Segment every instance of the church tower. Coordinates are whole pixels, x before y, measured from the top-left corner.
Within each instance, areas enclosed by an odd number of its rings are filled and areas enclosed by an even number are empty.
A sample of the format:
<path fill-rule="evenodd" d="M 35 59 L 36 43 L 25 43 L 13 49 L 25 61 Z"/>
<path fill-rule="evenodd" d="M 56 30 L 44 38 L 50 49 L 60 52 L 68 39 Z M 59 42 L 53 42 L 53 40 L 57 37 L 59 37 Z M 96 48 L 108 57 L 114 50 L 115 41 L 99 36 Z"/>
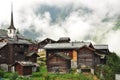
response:
<path fill-rule="evenodd" d="M 10 26 L 8 28 L 8 37 L 13 38 L 15 38 L 16 34 L 16 28 L 14 27 L 13 14 L 13 5 L 11 3 L 11 19 Z"/>

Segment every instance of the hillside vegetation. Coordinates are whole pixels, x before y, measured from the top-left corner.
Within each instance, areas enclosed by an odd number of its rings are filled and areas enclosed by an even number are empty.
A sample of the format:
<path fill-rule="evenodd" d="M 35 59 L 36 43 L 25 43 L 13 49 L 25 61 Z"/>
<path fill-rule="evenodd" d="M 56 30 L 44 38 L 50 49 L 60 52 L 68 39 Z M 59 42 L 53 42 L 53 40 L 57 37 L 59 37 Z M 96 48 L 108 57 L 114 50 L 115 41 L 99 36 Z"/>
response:
<path fill-rule="evenodd" d="M 98 67 L 98 69 L 96 73 L 97 75 L 100 79 L 101 80 L 115 80 L 115 74 L 120 74 L 120 57 L 115 54 L 117 53 L 112 53 L 108 56 L 107 57 L 107 61 L 106 65 L 102 65 Z"/>

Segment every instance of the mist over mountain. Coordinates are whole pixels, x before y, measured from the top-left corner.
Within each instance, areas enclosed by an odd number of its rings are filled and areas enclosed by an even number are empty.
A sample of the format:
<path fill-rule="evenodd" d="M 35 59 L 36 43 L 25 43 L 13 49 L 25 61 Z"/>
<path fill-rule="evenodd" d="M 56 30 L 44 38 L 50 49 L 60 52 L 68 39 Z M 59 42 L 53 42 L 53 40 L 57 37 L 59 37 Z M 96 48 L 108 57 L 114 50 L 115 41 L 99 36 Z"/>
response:
<path fill-rule="evenodd" d="M 51 0 L 47 1 L 37 0 L 32 0 L 27 2 L 29 3 L 26 6 L 27 1 L 20 4 L 20 1 L 16 2 L 14 2 L 15 9 L 14 10 L 14 19 L 16 28 L 18 28 L 22 34 L 34 40 L 42 40 L 48 37 L 58 41 L 59 37 L 66 37 L 64 36 L 70 37 L 72 41 L 76 40 L 78 41 L 82 41 L 82 40 L 86 41 L 90 41 L 94 43 L 101 44 L 108 44 L 111 51 L 115 51 L 116 53 L 120 55 L 119 43 L 120 39 L 120 9 L 118 9 L 120 6 L 119 4 L 120 2 L 119 0 L 106 0 L 102 1 L 94 0 L 75 0 L 77 1 L 71 0 Z M 2 25 L 9 25 L 9 18 L 7 18 L 7 21 L 1 21 L 0 23 Z"/>

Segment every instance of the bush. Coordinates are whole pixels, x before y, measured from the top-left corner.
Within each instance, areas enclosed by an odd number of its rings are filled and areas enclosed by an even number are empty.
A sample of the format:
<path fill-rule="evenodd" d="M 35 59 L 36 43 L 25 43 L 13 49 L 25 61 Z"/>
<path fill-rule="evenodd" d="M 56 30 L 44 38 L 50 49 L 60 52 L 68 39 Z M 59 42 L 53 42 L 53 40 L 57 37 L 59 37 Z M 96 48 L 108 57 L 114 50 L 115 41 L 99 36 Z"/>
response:
<path fill-rule="evenodd" d="M 22 77 L 18 77 L 14 80 L 33 80 L 29 77 L 28 77 L 20 76 Z"/>
<path fill-rule="evenodd" d="M 0 69 L 0 78 L 3 78 L 4 76 L 4 71 Z"/>
<path fill-rule="evenodd" d="M 10 78 L 11 77 L 12 73 L 8 72 L 4 72 L 4 78 Z"/>
<path fill-rule="evenodd" d="M 12 80 L 16 80 L 18 76 L 18 74 L 16 73 L 12 73 L 11 77 L 8 79 Z"/>
<path fill-rule="evenodd" d="M 98 67 L 97 66 L 96 73 L 99 78 L 101 78 L 101 80 L 114 80 L 115 78 L 115 74 L 119 74 L 120 72 L 120 68 L 119 70 L 120 66 L 120 57 L 115 54 L 117 53 L 112 53 L 107 56 L 107 60 L 106 65 L 102 65 Z M 103 77 L 100 76 L 102 72 L 103 76 Z"/>

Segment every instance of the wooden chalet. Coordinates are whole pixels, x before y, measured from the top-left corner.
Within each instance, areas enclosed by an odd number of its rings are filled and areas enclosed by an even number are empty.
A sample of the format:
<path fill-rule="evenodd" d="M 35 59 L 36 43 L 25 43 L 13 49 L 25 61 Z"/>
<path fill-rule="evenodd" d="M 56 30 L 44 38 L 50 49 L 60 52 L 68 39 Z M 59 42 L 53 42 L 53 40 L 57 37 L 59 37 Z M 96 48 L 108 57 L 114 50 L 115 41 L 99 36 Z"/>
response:
<path fill-rule="evenodd" d="M 85 45 L 92 47 L 92 44 L 89 42 L 72 42 L 68 43 L 57 43 L 49 44 L 44 47 L 46 50 L 46 58 L 48 58 L 48 56 L 51 52 L 53 54 L 56 53 L 61 52 L 70 57 L 71 59 L 71 67 L 73 68 L 77 68 L 77 50 Z"/>
<path fill-rule="evenodd" d="M 50 56 L 55 54 L 58 53 L 62 53 L 67 56 L 71 58 L 71 68 L 77 68 L 78 73 L 79 72 L 83 71 L 81 72 L 87 71 L 92 72 L 94 74 L 95 65 L 96 66 L 100 64 L 101 64 L 100 59 L 103 55 L 96 51 L 96 50 L 92 44 L 93 43 L 87 42 L 83 42 L 83 41 L 81 42 L 77 42 L 61 43 L 54 43 L 48 44 L 44 47 L 46 50 L 46 57 L 47 61 L 49 61 L 48 60 Z M 51 66 L 49 65 L 53 66 L 52 65 L 51 63 L 50 65 L 47 63 L 47 67 L 48 65 Z"/>
<path fill-rule="evenodd" d="M 78 49 L 77 62 L 77 68 L 78 72 L 90 72 L 94 74 L 95 65 L 96 67 L 99 63 L 100 65 L 100 55 L 96 54 L 95 49 L 91 48 L 87 46 L 84 46 Z"/>
<path fill-rule="evenodd" d="M 22 62 L 18 61 L 20 62 L 16 62 L 11 66 L 15 66 L 15 72 L 16 72 L 20 75 L 24 75 L 22 76 L 27 75 L 32 75 L 32 69 L 35 65 L 31 62 L 27 62 L 21 61 Z"/>
<path fill-rule="evenodd" d="M 32 44 L 28 41 L 23 39 L 15 40 L 17 39 L 7 38 L 6 37 L 7 41 L 5 42 L 0 42 L 0 47 L 1 45 L 0 52 L 0 58 L 1 56 L 0 61 L 1 66 L 2 64 L 6 64 L 7 67 L 8 65 L 8 70 L 11 71 L 11 68 L 9 66 L 14 63 L 16 62 L 14 61 L 25 61 L 26 59 L 26 55 L 30 54 L 28 52 L 29 45 Z"/>
<path fill-rule="evenodd" d="M 59 73 L 65 73 L 70 72 L 71 66 L 71 58 L 67 56 L 63 53 L 56 53 L 54 54 L 50 54 L 46 62 L 47 64 L 47 68 L 48 72 Z"/>

